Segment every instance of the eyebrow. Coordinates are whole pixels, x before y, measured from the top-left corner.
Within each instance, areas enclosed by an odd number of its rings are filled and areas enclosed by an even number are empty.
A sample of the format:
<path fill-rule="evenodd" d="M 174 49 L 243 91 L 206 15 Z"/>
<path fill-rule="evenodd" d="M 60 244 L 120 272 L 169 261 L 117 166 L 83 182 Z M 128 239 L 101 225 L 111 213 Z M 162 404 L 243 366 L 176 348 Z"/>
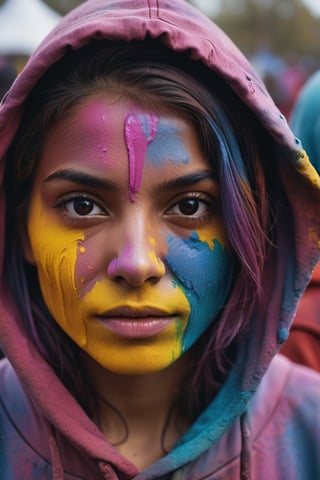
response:
<path fill-rule="evenodd" d="M 59 170 L 48 176 L 44 181 L 45 183 L 57 180 L 62 180 L 83 185 L 92 187 L 117 191 L 119 190 L 115 183 L 107 179 L 102 179 L 96 176 L 91 174 L 73 170 L 74 169 L 62 169 L 64 170 Z"/>
<path fill-rule="evenodd" d="M 193 172 L 187 175 L 183 176 L 161 183 L 158 187 L 159 192 L 162 192 L 168 190 L 186 187 L 194 185 L 209 180 L 213 182 L 217 183 L 217 178 L 212 171 L 208 170 L 203 171 L 199 171 Z"/>
<path fill-rule="evenodd" d="M 66 181 L 87 186 L 109 190 L 116 192 L 120 190 L 115 183 L 107 179 L 102 179 L 94 175 L 74 170 L 75 169 L 63 169 L 55 172 L 47 177 L 44 181 L 44 183 L 60 180 Z M 191 186 L 209 180 L 216 183 L 217 179 L 213 172 L 209 170 L 200 171 L 196 171 L 186 175 L 160 183 L 157 189 L 159 193 L 175 189 Z"/>

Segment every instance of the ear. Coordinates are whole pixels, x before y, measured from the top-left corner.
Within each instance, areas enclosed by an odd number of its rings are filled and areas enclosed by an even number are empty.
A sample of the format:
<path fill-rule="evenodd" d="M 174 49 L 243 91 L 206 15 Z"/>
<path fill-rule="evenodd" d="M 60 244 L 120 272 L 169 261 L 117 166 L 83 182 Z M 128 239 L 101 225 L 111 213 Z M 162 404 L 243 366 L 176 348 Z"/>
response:
<path fill-rule="evenodd" d="M 23 223 L 19 229 L 20 236 L 22 249 L 23 256 L 25 260 L 29 263 L 33 265 L 35 265 L 35 260 L 32 247 L 30 240 L 29 235 L 27 228 L 27 227 L 23 221 Z"/>

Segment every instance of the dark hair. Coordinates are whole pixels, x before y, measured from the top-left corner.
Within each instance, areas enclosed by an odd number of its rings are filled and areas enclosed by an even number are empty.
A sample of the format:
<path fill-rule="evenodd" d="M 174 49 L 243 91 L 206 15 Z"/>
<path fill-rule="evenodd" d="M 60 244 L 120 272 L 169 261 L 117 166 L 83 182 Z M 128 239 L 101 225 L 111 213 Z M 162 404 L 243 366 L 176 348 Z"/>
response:
<path fill-rule="evenodd" d="M 197 363 L 192 368 L 191 389 L 188 395 L 192 412 L 201 410 L 208 401 L 228 370 L 228 363 L 238 335 L 244 331 L 261 291 L 261 277 L 272 223 L 265 183 L 272 157 L 273 141 L 251 112 L 219 77 L 199 62 L 190 60 L 185 52 L 173 55 L 164 45 L 152 40 L 142 42 L 111 44 L 96 40 L 78 51 L 68 51 L 60 61 L 48 70 L 28 98 L 21 124 L 10 151 L 6 179 L 8 202 L 5 273 L 29 335 L 66 385 L 81 403 L 85 404 L 82 387 L 83 379 L 75 374 L 78 348 L 50 316 L 42 297 L 35 267 L 27 264 L 23 259 L 17 223 L 22 224 L 26 219 L 35 168 L 41 156 L 42 147 L 52 127 L 88 95 L 100 92 L 133 99 L 143 105 L 181 112 L 195 124 L 204 153 L 219 178 L 224 222 L 237 262 L 231 293 L 218 321 L 214 323 L 193 349 Z"/>

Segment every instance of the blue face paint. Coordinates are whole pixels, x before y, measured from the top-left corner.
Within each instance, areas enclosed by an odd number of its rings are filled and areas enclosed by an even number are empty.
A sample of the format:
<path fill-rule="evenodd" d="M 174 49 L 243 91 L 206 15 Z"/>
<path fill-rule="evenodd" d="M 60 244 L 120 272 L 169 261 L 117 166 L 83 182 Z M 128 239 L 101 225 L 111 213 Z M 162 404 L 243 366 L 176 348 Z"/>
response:
<path fill-rule="evenodd" d="M 218 240 L 214 240 L 214 246 L 211 250 L 207 242 L 200 241 L 198 236 L 195 232 L 189 239 L 182 238 L 170 237 L 168 240 L 168 248 L 167 265 L 177 280 L 177 287 L 182 289 L 190 304 L 191 311 L 189 321 L 182 342 L 182 352 L 186 351 L 193 345 L 212 322 L 225 304 L 230 291 L 232 281 L 234 260 L 230 252 L 222 246 Z"/>
<path fill-rule="evenodd" d="M 150 164 L 160 168 L 163 161 L 168 161 L 175 163 L 188 164 L 190 160 L 189 153 L 183 141 L 180 129 L 176 126 L 174 122 L 166 119 L 160 118 L 157 128 L 157 132 L 155 137 L 152 142 L 148 145 L 147 154 L 147 160 Z M 150 133 L 148 130 L 148 124 L 144 121 L 145 133 L 148 137 Z"/>

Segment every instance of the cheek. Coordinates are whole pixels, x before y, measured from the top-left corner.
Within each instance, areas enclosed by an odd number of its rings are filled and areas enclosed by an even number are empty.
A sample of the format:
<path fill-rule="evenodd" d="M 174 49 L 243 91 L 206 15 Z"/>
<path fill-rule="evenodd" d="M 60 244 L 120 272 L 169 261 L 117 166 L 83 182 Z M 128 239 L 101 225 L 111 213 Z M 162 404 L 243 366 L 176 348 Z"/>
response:
<path fill-rule="evenodd" d="M 202 244 L 201 250 L 205 252 L 209 249 L 212 253 L 216 244 L 218 244 L 225 249 L 224 247 L 230 250 L 231 249 L 229 240 L 225 231 L 225 229 L 221 221 L 219 221 L 212 227 L 203 228 L 196 232 L 191 235 L 191 239 L 195 241 L 199 241 L 200 244 Z M 204 244 L 206 244 L 208 248 L 206 248 Z"/>
<path fill-rule="evenodd" d="M 57 225 L 49 215 L 44 215 L 39 206 L 39 202 L 36 198 L 31 205 L 28 226 L 29 237 L 38 272 L 41 289 L 45 300 L 50 310 L 54 310 L 59 303 L 60 309 L 70 295 L 74 297 L 77 293 L 75 278 L 75 268 L 77 252 L 77 245 L 83 238 L 83 233 L 74 231 L 70 232 Z"/>
<path fill-rule="evenodd" d="M 99 253 L 100 249 L 96 246 L 92 245 L 90 241 L 83 240 L 83 242 L 79 242 L 77 248 L 77 254 L 75 268 L 75 279 L 77 287 L 80 293 L 82 298 L 90 291 L 91 291 L 95 284 L 106 272 L 101 272 L 99 277 L 99 270 L 98 265 L 100 265 L 99 257 Z"/>
<path fill-rule="evenodd" d="M 198 235 L 195 233 L 188 239 L 183 239 L 172 237 L 168 238 L 168 243 L 169 247 L 168 252 L 167 262 L 170 269 L 176 277 L 177 281 L 184 292 L 189 302 L 191 311 L 187 328 L 184 336 L 183 349 L 186 350 L 193 344 L 213 321 L 224 305 L 229 294 L 233 275 L 233 258 L 229 251 L 223 247 L 219 240 L 212 240 L 212 247 L 209 241 L 203 242 L 200 240 Z"/>

